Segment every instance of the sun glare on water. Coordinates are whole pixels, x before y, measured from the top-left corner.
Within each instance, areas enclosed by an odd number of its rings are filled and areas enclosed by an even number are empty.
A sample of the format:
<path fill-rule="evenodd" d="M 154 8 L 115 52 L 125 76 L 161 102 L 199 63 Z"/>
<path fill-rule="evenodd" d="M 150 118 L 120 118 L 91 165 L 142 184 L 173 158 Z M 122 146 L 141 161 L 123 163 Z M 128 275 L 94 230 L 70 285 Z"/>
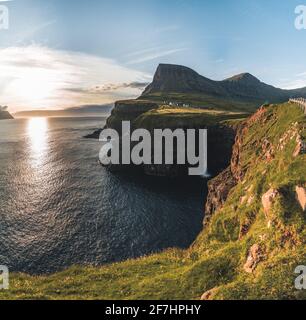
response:
<path fill-rule="evenodd" d="M 46 156 L 48 144 L 48 138 L 47 134 L 48 128 L 48 122 L 47 118 L 29 118 L 27 125 L 27 131 L 29 139 L 30 146 L 31 160 L 31 164 L 36 167 L 42 164 Z"/>

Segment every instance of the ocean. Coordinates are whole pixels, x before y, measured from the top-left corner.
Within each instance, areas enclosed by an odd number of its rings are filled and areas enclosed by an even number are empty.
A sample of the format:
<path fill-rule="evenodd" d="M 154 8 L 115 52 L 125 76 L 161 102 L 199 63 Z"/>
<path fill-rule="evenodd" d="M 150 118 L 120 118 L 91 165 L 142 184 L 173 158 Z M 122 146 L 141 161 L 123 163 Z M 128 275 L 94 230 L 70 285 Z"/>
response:
<path fill-rule="evenodd" d="M 0 265 L 6 265 L 12 271 L 36 274 L 56 272 L 73 265 L 99 265 L 139 257 L 173 247 L 186 248 L 194 241 L 202 226 L 206 187 L 206 180 L 191 178 L 181 179 L 139 176 L 131 173 L 112 174 L 98 164 L 98 155 L 102 144 L 97 140 L 89 140 L 82 137 L 105 124 L 105 118 L 30 118 L 0 121 Z"/>

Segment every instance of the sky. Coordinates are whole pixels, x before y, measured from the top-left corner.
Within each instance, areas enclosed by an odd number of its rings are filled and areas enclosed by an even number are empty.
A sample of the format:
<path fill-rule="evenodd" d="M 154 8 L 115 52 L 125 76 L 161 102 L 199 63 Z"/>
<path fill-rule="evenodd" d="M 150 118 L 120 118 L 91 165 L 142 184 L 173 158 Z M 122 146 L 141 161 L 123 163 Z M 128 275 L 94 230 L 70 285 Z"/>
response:
<path fill-rule="evenodd" d="M 9 12 L 9 30 L 0 30 L 0 105 L 8 105 L 12 112 L 36 109 L 60 109 L 81 105 L 110 103 L 116 100 L 136 97 L 151 80 L 158 63 L 169 63 L 185 65 L 214 80 L 220 80 L 242 72 L 249 72 L 264 82 L 283 88 L 306 87 L 306 30 L 297 30 L 294 23 L 296 18 L 295 8 L 306 0 L 217 0 L 72 0 L 20 0 L 4 1 L 0 0 L 0 5 L 5 5 Z"/>

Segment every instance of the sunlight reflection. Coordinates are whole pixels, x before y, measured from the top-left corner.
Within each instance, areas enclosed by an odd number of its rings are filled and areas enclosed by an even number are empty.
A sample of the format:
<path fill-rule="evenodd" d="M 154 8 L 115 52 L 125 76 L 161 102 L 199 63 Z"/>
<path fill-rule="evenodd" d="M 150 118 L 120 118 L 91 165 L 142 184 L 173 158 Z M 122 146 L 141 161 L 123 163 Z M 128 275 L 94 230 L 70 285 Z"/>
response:
<path fill-rule="evenodd" d="M 34 166 L 38 166 L 41 165 L 46 155 L 47 148 L 48 144 L 47 142 L 48 120 L 45 118 L 32 118 L 28 120 L 27 130 L 30 141 L 31 161 Z"/>

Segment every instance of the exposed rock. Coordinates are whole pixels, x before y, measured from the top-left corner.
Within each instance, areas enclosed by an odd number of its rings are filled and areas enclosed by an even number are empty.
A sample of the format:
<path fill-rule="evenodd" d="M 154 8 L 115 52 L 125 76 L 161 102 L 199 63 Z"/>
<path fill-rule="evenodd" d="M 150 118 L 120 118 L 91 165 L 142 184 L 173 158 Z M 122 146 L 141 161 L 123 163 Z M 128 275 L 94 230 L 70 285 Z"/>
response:
<path fill-rule="evenodd" d="M 265 257 L 263 249 L 257 244 L 255 244 L 250 248 L 247 260 L 244 266 L 244 270 L 248 273 L 253 273 L 257 266 L 264 258 Z"/>
<path fill-rule="evenodd" d="M 247 200 L 248 196 L 246 195 L 240 198 L 240 204 L 243 205 Z"/>
<path fill-rule="evenodd" d="M 235 143 L 233 149 L 231 163 L 231 171 L 234 178 L 238 181 L 243 181 L 245 173 L 241 168 L 243 168 L 242 167 L 240 163 L 241 159 L 240 158 L 241 153 L 241 149 L 243 142 L 243 134 L 245 129 L 243 125 L 238 128 L 237 134 L 235 139 Z"/>
<path fill-rule="evenodd" d="M 212 289 L 204 293 L 201 298 L 201 301 L 204 301 L 211 300 L 218 290 L 219 289 L 215 288 L 213 289 Z"/>
<path fill-rule="evenodd" d="M 208 195 L 205 210 L 205 214 L 204 225 L 208 224 L 214 212 L 221 208 L 228 196 L 231 189 L 236 185 L 236 181 L 233 176 L 231 172 L 230 168 L 228 168 L 215 178 L 211 180 L 208 184 Z"/>
<path fill-rule="evenodd" d="M 90 134 L 84 136 L 84 138 L 89 139 L 99 139 L 101 133 L 103 129 L 97 129 L 97 130 Z"/>
<path fill-rule="evenodd" d="M 232 155 L 231 164 L 231 171 L 235 179 L 240 182 L 244 180 L 245 172 L 245 168 L 241 164 L 241 156 L 243 148 L 244 142 L 244 137 L 246 137 L 250 126 L 256 122 L 260 122 L 264 123 L 267 119 L 266 114 L 267 110 L 265 106 L 262 106 L 256 113 L 238 127 L 234 146 Z"/>
<path fill-rule="evenodd" d="M 0 109 L 0 120 L 5 120 L 14 119 L 12 115 L 7 111 L 6 110 L 4 111 Z"/>
<path fill-rule="evenodd" d="M 269 191 L 262 196 L 262 203 L 266 217 L 268 218 L 273 205 L 275 200 L 279 195 L 279 191 L 276 189 L 270 189 Z"/>
<path fill-rule="evenodd" d="M 296 148 L 293 154 L 293 157 L 296 157 L 302 154 L 305 154 L 306 152 L 306 144 L 302 139 L 300 135 L 298 135 L 296 140 L 297 144 Z"/>
<path fill-rule="evenodd" d="M 265 139 L 262 145 L 262 149 L 263 151 L 264 157 L 268 162 L 272 160 L 273 160 L 274 156 L 274 148 L 272 144 L 266 139 Z"/>
<path fill-rule="evenodd" d="M 297 186 L 296 189 L 296 193 L 297 199 L 303 210 L 304 212 L 306 209 L 306 188 L 305 188 L 301 186 Z"/>
<path fill-rule="evenodd" d="M 251 196 L 246 195 L 240 198 L 240 204 L 242 205 L 246 203 L 249 207 L 252 204 L 255 198 L 252 194 Z"/>
<path fill-rule="evenodd" d="M 156 109 L 160 106 L 153 102 L 149 101 L 136 99 L 137 100 L 131 100 L 117 101 L 113 110 L 110 117 L 108 118 L 106 123 L 106 127 L 117 130 L 120 134 L 122 130 L 122 121 L 129 121 L 133 122 L 136 118 L 145 113 L 151 110 Z"/>
<path fill-rule="evenodd" d="M 249 206 L 254 202 L 255 198 L 255 197 L 256 196 L 252 195 L 248 198 L 247 203 Z"/>

